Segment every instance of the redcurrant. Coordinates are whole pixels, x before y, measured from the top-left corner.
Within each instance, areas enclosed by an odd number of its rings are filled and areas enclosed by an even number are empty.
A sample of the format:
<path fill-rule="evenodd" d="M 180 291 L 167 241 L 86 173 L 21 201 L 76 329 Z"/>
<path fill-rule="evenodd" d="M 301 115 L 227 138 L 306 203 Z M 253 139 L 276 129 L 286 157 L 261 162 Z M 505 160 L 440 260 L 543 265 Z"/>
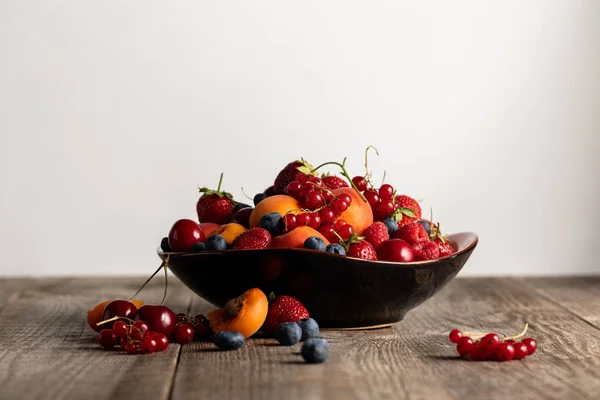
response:
<path fill-rule="evenodd" d="M 312 183 L 313 185 L 311 186 L 323 186 L 323 182 L 322 179 L 316 176 L 310 176 L 308 180 L 308 182 Z"/>
<path fill-rule="evenodd" d="M 500 339 L 498 335 L 494 333 L 489 333 L 483 337 L 480 342 L 481 342 L 481 347 L 487 351 L 489 353 L 494 352 L 497 347 L 500 343 Z"/>
<path fill-rule="evenodd" d="M 311 228 L 316 229 L 320 226 L 322 222 L 321 218 L 318 213 L 313 213 L 311 216 L 310 226 Z"/>
<path fill-rule="evenodd" d="M 456 347 L 457 353 L 463 357 L 464 357 L 470 354 L 474 347 L 474 345 L 473 340 L 469 337 L 461 337 L 458 342 Z"/>
<path fill-rule="evenodd" d="M 344 240 L 348 240 L 352 234 L 356 233 L 355 232 L 354 228 L 350 225 L 346 224 L 342 226 L 337 230 L 339 236 Z"/>
<path fill-rule="evenodd" d="M 328 224 L 322 224 L 318 229 L 319 232 L 332 243 L 338 243 L 339 239 L 335 236 L 335 230 L 333 226 Z"/>
<path fill-rule="evenodd" d="M 134 342 L 128 342 L 130 341 L 123 343 L 121 346 L 124 351 L 129 354 L 133 354 L 137 352 L 138 348 L 138 345 Z"/>
<path fill-rule="evenodd" d="M 167 336 L 161 333 L 153 332 L 151 332 L 150 335 L 151 336 L 155 339 L 157 344 L 156 349 L 157 352 L 160 352 L 166 350 L 168 346 L 169 342 Z"/>
<path fill-rule="evenodd" d="M 329 207 L 322 209 L 319 213 L 319 215 L 321 219 L 321 223 L 324 224 L 333 224 L 335 220 L 336 216 L 336 215 Z"/>
<path fill-rule="evenodd" d="M 348 207 L 348 203 L 342 200 L 338 199 L 335 199 L 331 204 L 331 206 L 334 211 L 337 215 L 339 215 L 345 211 Z"/>
<path fill-rule="evenodd" d="M 345 193 L 341 193 L 337 198 L 344 201 L 349 205 L 352 203 L 352 198 L 349 194 Z"/>
<path fill-rule="evenodd" d="M 320 207 L 323 206 L 324 201 L 323 196 L 319 192 L 315 190 L 312 190 L 308 192 L 304 198 L 304 202 L 303 202 L 306 207 L 310 209 L 315 209 Z"/>
<path fill-rule="evenodd" d="M 367 180 L 362 176 L 356 176 L 352 178 L 353 185 L 354 184 L 358 190 L 362 192 L 363 191 L 367 189 Z"/>
<path fill-rule="evenodd" d="M 379 189 L 379 194 L 380 198 L 384 200 L 388 200 L 392 199 L 394 193 L 394 189 L 391 185 L 387 184 L 383 184 Z"/>
<path fill-rule="evenodd" d="M 310 226 L 311 220 L 311 214 L 307 213 L 301 213 L 296 216 L 297 226 Z"/>
<path fill-rule="evenodd" d="M 298 173 L 295 177 L 295 180 L 300 181 L 298 182 L 304 183 L 308 182 L 308 181 L 311 177 L 311 175 L 306 174 L 302 173 Z"/>
<path fill-rule="evenodd" d="M 288 232 L 294 229 L 297 225 L 297 220 L 295 215 L 290 213 L 286 214 L 285 214 L 283 218 L 284 226 L 285 231 Z"/>
<path fill-rule="evenodd" d="M 100 331 L 97 338 L 98 342 L 103 348 L 107 349 L 111 349 L 117 344 L 118 338 L 117 336 L 112 329 L 105 329 L 101 331 Z"/>
<path fill-rule="evenodd" d="M 112 328 L 113 331 L 117 337 L 123 337 L 127 336 L 129 328 L 128 328 L 127 324 L 123 321 L 120 320 L 115 322 Z"/>
<path fill-rule="evenodd" d="M 532 338 L 526 338 L 522 340 L 522 343 L 527 346 L 528 351 L 527 355 L 531 355 L 536 351 L 537 347 L 537 342 Z"/>
<path fill-rule="evenodd" d="M 379 203 L 380 199 L 379 195 L 375 192 L 370 190 L 364 192 L 364 195 L 370 205 L 373 207 Z"/>
<path fill-rule="evenodd" d="M 293 181 L 288 184 L 284 190 L 284 194 L 288 195 L 297 199 L 300 192 L 303 187 L 303 184 L 298 181 Z"/>
<path fill-rule="evenodd" d="M 329 203 L 335 198 L 333 193 L 329 190 L 323 190 L 322 193 L 323 198 L 325 202 L 325 203 Z"/>
<path fill-rule="evenodd" d="M 347 224 L 347 222 L 343 219 L 339 219 L 335 222 L 334 226 L 335 230 L 339 230 L 342 226 Z"/>
<path fill-rule="evenodd" d="M 176 325 L 175 334 L 175 341 L 180 344 L 187 344 L 192 342 L 194 338 L 195 333 L 193 327 L 187 323 L 185 323 Z"/>
<path fill-rule="evenodd" d="M 375 220 L 382 220 L 392 215 L 394 211 L 394 203 L 390 200 L 383 200 L 373 206 L 373 212 Z"/>
<path fill-rule="evenodd" d="M 457 329 L 454 329 L 450 332 L 449 337 L 450 342 L 457 344 L 459 341 L 463 336 L 462 332 L 461 331 Z"/>
<path fill-rule="evenodd" d="M 521 342 L 517 342 L 513 344 L 512 344 L 514 348 L 515 352 L 513 359 L 516 360 L 522 359 L 528 355 L 529 350 L 528 346 Z"/>
<path fill-rule="evenodd" d="M 495 358 L 499 361 L 509 361 L 513 359 L 515 354 L 515 350 L 512 344 L 510 343 L 502 343 L 500 344 L 499 344 L 495 352 Z"/>
<path fill-rule="evenodd" d="M 155 337 L 150 335 L 145 335 L 141 340 L 139 344 L 139 347 L 143 354 L 150 354 L 156 351 L 158 344 Z"/>

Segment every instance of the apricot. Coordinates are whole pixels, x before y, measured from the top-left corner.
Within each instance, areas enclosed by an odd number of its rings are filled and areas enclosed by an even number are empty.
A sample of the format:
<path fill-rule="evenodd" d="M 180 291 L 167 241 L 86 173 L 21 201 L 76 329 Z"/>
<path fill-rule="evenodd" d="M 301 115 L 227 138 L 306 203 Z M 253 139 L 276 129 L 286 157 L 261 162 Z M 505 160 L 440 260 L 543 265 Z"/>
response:
<path fill-rule="evenodd" d="M 216 229 L 212 231 L 212 233 L 207 236 L 221 235 L 227 242 L 227 243 L 231 245 L 234 239 L 242 233 L 247 230 L 243 225 L 236 223 L 227 223 L 229 224 L 222 225 Z"/>
<path fill-rule="evenodd" d="M 219 228 L 220 225 L 216 223 L 208 222 L 204 222 L 206 223 L 201 223 L 199 224 L 201 229 L 206 237 L 208 237 L 215 229 Z"/>
<path fill-rule="evenodd" d="M 114 300 L 108 300 L 98 304 L 92 309 L 87 311 L 87 320 L 88 324 L 94 331 L 98 332 L 106 328 L 101 325 L 99 326 L 96 324 L 102 321 L 104 310 L 107 304 L 108 304 Z M 145 304 L 141 301 L 133 300 L 132 302 L 136 307 L 138 309 Z"/>
<path fill-rule="evenodd" d="M 291 211 L 299 211 L 303 207 L 297 200 L 290 196 L 286 195 L 274 195 L 263 200 L 255 207 L 250 216 L 250 228 L 257 227 L 259 224 L 261 217 L 266 214 L 272 212 L 277 212 L 283 216 L 284 215 Z"/>
<path fill-rule="evenodd" d="M 341 187 L 332 191 L 335 196 L 345 193 L 351 196 L 352 200 L 350 206 L 341 214 L 339 218 L 344 220 L 354 228 L 355 232 L 359 235 L 372 224 L 374 220 L 372 208 L 368 202 L 364 201 L 354 189 L 350 187 Z"/>
<path fill-rule="evenodd" d="M 271 247 L 276 248 L 303 248 L 306 239 L 312 236 L 316 236 L 324 240 L 326 245 L 331 244 L 321 233 L 314 229 L 310 227 L 306 226 L 300 226 L 287 233 L 283 235 L 274 237 L 271 243 Z"/>
<path fill-rule="evenodd" d="M 207 315 L 211 329 L 215 333 L 222 331 L 232 331 L 241 333 L 246 338 L 250 337 L 260 329 L 266 318 L 268 310 L 268 300 L 264 292 L 257 288 L 253 288 L 245 292 L 239 296 L 228 301 L 223 308 L 217 309 L 210 312 Z"/>

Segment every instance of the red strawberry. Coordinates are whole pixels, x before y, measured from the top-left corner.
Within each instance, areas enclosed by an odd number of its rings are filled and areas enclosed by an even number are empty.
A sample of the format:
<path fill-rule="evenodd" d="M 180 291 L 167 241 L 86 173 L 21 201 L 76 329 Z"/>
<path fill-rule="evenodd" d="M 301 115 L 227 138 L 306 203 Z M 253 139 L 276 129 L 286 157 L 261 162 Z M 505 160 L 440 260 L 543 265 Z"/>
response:
<path fill-rule="evenodd" d="M 393 235 L 393 238 L 401 239 L 405 241 L 412 246 L 422 241 L 429 241 L 430 237 L 425 229 L 421 224 L 417 222 L 413 222 L 413 223 L 406 225 L 401 226 Z"/>
<path fill-rule="evenodd" d="M 436 243 L 428 240 L 424 240 L 413 245 L 412 248 L 414 256 L 416 261 L 433 260 L 440 258 L 440 249 Z"/>
<path fill-rule="evenodd" d="M 327 175 L 322 177 L 322 180 L 325 186 L 331 190 L 332 190 L 343 187 L 349 187 L 349 185 L 345 180 L 338 176 L 332 175 Z"/>
<path fill-rule="evenodd" d="M 231 194 L 220 190 L 223 177 L 223 174 L 221 174 L 218 186 L 216 190 L 212 190 L 204 187 L 199 190 L 203 194 L 198 201 L 196 207 L 199 222 L 204 223 L 210 222 L 219 224 L 220 225 L 228 223 L 231 219 L 234 207 L 236 203 L 233 199 Z"/>
<path fill-rule="evenodd" d="M 377 256 L 376 251 L 372 244 L 365 240 L 359 240 L 349 244 L 346 254 L 349 257 L 359 258 L 363 259 L 372 260 L 377 260 Z"/>
<path fill-rule="evenodd" d="M 270 246 L 272 238 L 271 234 L 265 229 L 259 227 L 255 227 L 244 232 L 235 238 L 232 244 L 232 248 L 240 250 L 243 249 L 262 249 L 267 248 Z"/>
<path fill-rule="evenodd" d="M 393 218 L 398 222 L 399 226 L 406 225 L 421 219 L 421 208 L 418 202 L 414 199 L 406 195 L 397 195 L 394 202 L 395 212 L 394 210 Z"/>
<path fill-rule="evenodd" d="M 309 313 L 301 302 L 295 298 L 287 295 L 278 296 L 270 303 L 266 319 L 262 327 L 263 332 L 267 334 L 274 334 L 278 325 L 287 322 L 296 322 L 302 319 L 309 318 Z"/>
<path fill-rule="evenodd" d="M 313 167 L 306 160 L 302 159 L 288 163 L 278 174 L 273 185 L 275 194 L 283 194 L 285 189 L 289 183 L 296 179 L 296 175 L 300 172 L 307 174 L 313 174 Z"/>
<path fill-rule="evenodd" d="M 375 222 L 365 230 L 362 234 L 365 238 L 365 240 L 372 244 L 376 250 L 379 248 L 380 244 L 389 239 L 389 232 L 386 225 L 382 222 Z"/>
<path fill-rule="evenodd" d="M 437 238 L 433 241 L 433 242 L 437 244 L 439 249 L 440 257 L 446 257 L 450 255 L 454 252 L 451 242 L 447 239 L 441 240 L 443 239 Z"/>

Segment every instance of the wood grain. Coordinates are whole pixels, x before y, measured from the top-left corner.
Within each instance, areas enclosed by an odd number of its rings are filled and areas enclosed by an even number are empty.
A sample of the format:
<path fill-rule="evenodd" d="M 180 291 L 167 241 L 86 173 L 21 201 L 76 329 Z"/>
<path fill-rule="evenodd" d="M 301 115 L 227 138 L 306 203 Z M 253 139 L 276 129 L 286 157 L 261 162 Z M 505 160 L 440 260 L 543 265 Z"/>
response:
<path fill-rule="evenodd" d="M 0 281 L 0 310 L 7 304 L 17 299 L 20 294 L 27 288 L 37 284 L 39 281 L 34 279 L 28 278 L 2 278 Z"/>

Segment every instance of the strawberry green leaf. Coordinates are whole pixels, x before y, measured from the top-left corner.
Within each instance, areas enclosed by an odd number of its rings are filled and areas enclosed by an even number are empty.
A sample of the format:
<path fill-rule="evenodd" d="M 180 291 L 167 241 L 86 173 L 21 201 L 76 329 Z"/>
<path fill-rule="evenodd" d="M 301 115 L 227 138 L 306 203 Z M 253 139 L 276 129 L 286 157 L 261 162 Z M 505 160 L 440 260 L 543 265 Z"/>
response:
<path fill-rule="evenodd" d="M 416 218 L 416 215 L 413 209 L 409 208 L 400 208 L 397 210 L 401 210 L 399 212 L 408 217 L 412 218 Z"/>
<path fill-rule="evenodd" d="M 307 161 L 301 157 L 300 161 L 302 165 L 297 167 L 298 171 L 308 175 L 317 175 L 315 171 L 314 172 L 314 167 Z"/>

